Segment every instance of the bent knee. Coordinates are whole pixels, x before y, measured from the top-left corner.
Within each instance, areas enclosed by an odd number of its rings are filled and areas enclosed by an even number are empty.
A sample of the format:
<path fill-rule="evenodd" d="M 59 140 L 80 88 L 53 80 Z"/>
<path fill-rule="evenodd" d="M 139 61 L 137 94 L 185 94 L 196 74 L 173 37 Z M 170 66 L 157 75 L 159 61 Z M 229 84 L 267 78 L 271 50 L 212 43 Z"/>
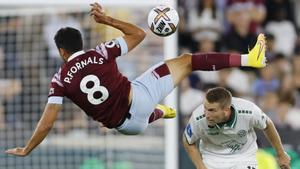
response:
<path fill-rule="evenodd" d="M 192 53 L 184 53 L 179 56 L 180 57 L 192 57 Z"/>
<path fill-rule="evenodd" d="M 178 58 L 175 58 L 179 60 L 178 61 L 177 63 L 180 64 L 176 66 L 181 66 L 181 68 L 186 68 L 190 66 L 191 66 L 192 58 L 192 54 L 188 53 L 183 53 L 185 54 L 181 54 Z"/>

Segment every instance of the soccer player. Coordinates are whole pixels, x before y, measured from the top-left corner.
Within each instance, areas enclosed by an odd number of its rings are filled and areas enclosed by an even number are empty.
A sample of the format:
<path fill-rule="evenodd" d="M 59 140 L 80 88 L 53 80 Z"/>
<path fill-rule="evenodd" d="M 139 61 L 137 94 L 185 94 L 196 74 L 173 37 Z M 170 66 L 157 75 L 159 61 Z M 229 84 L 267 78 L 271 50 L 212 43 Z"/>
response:
<path fill-rule="evenodd" d="M 273 123 L 267 115 L 263 113 L 261 109 L 252 102 L 239 98 L 232 97 L 231 93 L 223 87 L 217 87 L 208 90 L 206 94 L 204 103 L 195 109 L 187 125 L 183 135 L 183 144 L 190 158 L 196 167 L 198 169 L 258 169 L 256 158 L 257 145 L 256 140 L 255 128 L 261 129 L 273 147 L 276 151 L 279 165 L 283 169 L 290 169 L 290 158 L 283 148 L 281 140 Z"/>
<path fill-rule="evenodd" d="M 130 23 L 124 22 L 106 15 L 103 9 L 97 2 L 91 5 L 91 14 L 96 22 L 111 26 L 123 32 L 124 36 L 107 42 L 101 43 L 94 48 L 89 50 L 83 51 L 83 45 L 81 34 L 78 30 L 68 27 L 59 29 L 55 37 L 55 42 L 61 57 L 65 62 L 54 76 L 51 82 L 48 101 L 42 116 L 32 136 L 25 147 L 12 149 L 6 151 L 7 153 L 19 156 L 26 156 L 45 138 L 52 127 L 62 106 L 64 96 L 66 96 L 82 109 L 87 115 L 100 122 L 108 128 L 114 128 L 123 134 L 132 135 L 138 134 L 144 131 L 149 123 L 161 118 L 172 118 L 176 116 L 176 111 L 164 105 L 156 105 L 177 86 L 179 82 L 190 74 L 193 70 L 217 70 L 223 68 L 245 66 L 260 68 L 265 67 L 265 38 L 263 34 L 259 34 L 257 42 L 253 49 L 247 54 L 242 55 L 238 54 L 215 53 L 191 54 L 184 54 L 176 58 L 159 63 L 151 68 L 139 77 L 131 82 L 119 72 L 116 62 L 116 58 L 127 53 L 137 46 L 144 38 L 146 34 L 142 29 Z"/>

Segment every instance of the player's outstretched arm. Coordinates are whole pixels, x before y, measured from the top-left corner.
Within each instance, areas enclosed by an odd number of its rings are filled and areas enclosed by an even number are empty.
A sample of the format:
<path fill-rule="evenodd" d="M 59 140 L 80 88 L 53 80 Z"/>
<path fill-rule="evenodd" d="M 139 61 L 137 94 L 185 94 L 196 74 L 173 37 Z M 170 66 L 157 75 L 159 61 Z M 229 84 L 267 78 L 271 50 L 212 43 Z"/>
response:
<path fill-rule="evenodd" d="M 265 130 L 264 131 L 265 136 L 266 136 L 269 141 L 274 149 L 275 149 L 278 159 L 278 163 L 281 169 L 290 169 L 290 158 L 286 152 L 285 151 L 282 145 L 280 137 L 273 123 L 270 119 L 268 119 L 267 124 L 267 126 Z"/>
<path fill-rule="evenodd" d="M 183 145 L 185 149 L 193 163 L 196 167 L 198 169 L 207 169 L 204 164 L 202 160 L 202 155 L 201 155 L 199 150 L 197 146 L 195 145 L 197 144 L 189 144 L 187 141 L 185 134 L 183 134 L 183 140 L 182 138 L 183 144 Z"/>
<path fill-rule="evenodd" d="M 93 3 L 92 5 L 91 3 L 91 11 L 90 13 L 92 17 L 93 15 L 94 20 L 98 23 L 100 23 L 108 25 L 120 30 L 121 32 L 125 34 L 124 37 L 128 47 L 128 51 L 130 51 L 135 47 L 144 39 L 146 35 L 145 31 L 137 26 L 130 23 L 125 22 L 111 17 L 106 15 L 102 6 L 97 3 Z"/>
<path fill-rule="evenodd" d="M 8 149 L 6 152 L 7 154 L 11 154 L 16 156 L 20 156 L 23 157 L 29 154 L 34 148 L 40 144 L 47 135 L 51 129 L 53 125 L 56 120 L 58 113 L 60 110 L 62 106 L 59 104 L 47 104 L 45 108 L 44 112 L 32 136 L 25 147 L 17 147 L 12 149 Z"/>

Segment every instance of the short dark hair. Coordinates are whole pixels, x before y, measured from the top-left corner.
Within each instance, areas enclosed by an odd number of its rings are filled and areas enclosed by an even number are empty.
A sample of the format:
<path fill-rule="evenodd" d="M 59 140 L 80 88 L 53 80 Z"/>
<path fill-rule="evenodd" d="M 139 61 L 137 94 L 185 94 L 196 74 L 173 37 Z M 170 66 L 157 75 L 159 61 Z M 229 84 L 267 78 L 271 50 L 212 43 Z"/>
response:
<path fill-rule="evenodd" d="M 80 31 L 74 28 L 69 27 L 65 27 L 58 30 L 54 38 L 57 48 L 61 48 L 66 50 L 67 52 L 74 53 L 83 49 L 83 42 L 82 37 Z"/>
<path fill-rule="evenodd" d="M 222 108 L 224 108 L 226 106 L 230 106 L 231 104 L 232 96 L 231 92 L 226 89 L 222 87 L 217 87 L 209 89 L 206 93 L 206 100 L 210 103 L 219 103 Z"/>

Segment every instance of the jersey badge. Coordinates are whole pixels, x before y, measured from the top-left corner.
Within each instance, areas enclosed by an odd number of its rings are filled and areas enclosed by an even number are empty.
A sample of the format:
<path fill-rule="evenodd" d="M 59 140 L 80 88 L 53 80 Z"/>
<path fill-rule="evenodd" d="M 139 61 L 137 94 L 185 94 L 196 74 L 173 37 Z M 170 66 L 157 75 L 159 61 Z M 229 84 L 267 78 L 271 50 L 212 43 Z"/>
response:
<path fill-rule="evenodd" d="M 237 134 L 239 137 L 245 137 L 247 133 L 247 131 L 245 130 L 239 130 Z"/>
<path fill-rule="evenodd" d="M 186 128 L 186 131 L 189 137 L 192 137 L 193 134 L 191 125 L 189 123 Z"/>

